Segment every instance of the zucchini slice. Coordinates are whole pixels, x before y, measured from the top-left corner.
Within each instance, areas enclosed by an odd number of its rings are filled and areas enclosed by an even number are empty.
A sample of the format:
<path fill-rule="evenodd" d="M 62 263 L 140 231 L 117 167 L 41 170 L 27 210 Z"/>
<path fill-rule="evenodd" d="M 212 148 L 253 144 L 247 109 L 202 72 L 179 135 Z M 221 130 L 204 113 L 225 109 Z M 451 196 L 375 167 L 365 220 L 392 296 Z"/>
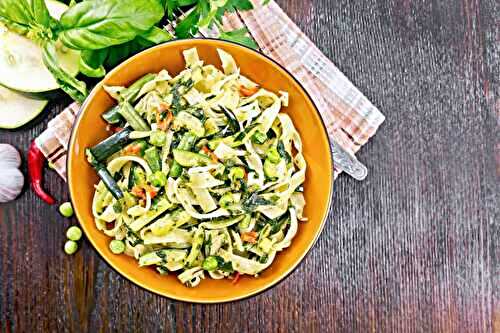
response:
<path fill-rule="evenodd" d="M 59 88 L 57 82 L 43 64 L 41 48 L 36 43 L 25 37 L 9 31 L 4 26 L 0 26 L 0 84 L 12 89 L 24 92 L 36 93 L 54 90 Z M 79 70 L 79 64 L 80 52 L 63 47 L 61 44 L 56 45 L 58 58 L 61 65 L 69 74 L 76 76 Z M 47 7 L 51 16 L 58 19 L 68 7 L 64 4 L 53 0 L 45 0 Z"/>
<path fill-rule="evenodd" d="M 203 165 L 207 165 L 213 163 L 211 159 L 204 155 L 197 153 L 177 149 L 173 149 L 173 153 L 175 161 L 184 167 L 190 167 Z"/>
<path fill-rule="evenodd" d="M 9 89 L 2 86 L 0 86 L 0 128 L 8 129 L 12 129 L 20 127 L 33 119 L 41 113 L 48 102 L 47 100 L 35 99 L 29 97 L 21 93 Z"/>

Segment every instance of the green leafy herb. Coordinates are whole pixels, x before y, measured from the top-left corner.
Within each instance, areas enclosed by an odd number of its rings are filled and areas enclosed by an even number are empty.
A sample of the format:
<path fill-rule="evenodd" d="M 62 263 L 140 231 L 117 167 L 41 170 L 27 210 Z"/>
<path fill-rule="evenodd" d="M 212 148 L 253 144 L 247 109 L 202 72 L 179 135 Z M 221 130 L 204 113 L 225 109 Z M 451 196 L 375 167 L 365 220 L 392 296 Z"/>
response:
<path fill-rule="evenodd" d="M 43 59 L 44 63 L 47 68 L 52 74 L 56 80 L 62 90 L 72 97 L 76 101 L 82 103 L 86 97 L 87 93 L 86 84 L 82 81 L 78 80 L 69 74 L 58 64 L 56 56 L 56 50 L 54 42 L 49 42 L 44 45 L 42 52 Z"/>
<path fill-rule="evenodd" d="M 272 202 L 263 198 L 256 193 L 253 193 L 251 196 L 244 200 L 242 204 L 242 208 L 247 212 L 251 212 L 255 211 L 257 207 L 262 206 L 270 205 L 273 203 Z"/>
<path fill-rule="evenodd" d="M 218 269 L 224 272 L 230 273 L 234 272 L 234 270 L 231 262 L 225 262 L 223 258 L 219 256 L 215 256 L 216 259 L 218 263 Z"/>
<path fill-rule="evenodd" d="M 61 31 L 59 35 L 60 40 L 68 47 L 81 50 L 88 49 L 99 49 L 124 43 L 133 40 L 136 36 L 146 32 L 152 28 L 155 24 L 161 20 L 164 11 L 158 0 L 109 0 L 103 1 L 91 0 L 81 2 L 71 7 L 61 16 L 60 23 Z"/>
<path fill-rule="evenodd" d="M 255 49 L 259 48 L 258 47 L 257 43 L 255 42 L 253 38 L 249 37 L 248 33 L 249 33 L 247 29 L 245 28 L 235 30 L 226 32 L 224 31 L 221 32 L 219 38 L 225 40 L 241 44 L 248 47 Z"/>
<path fill-rule="evenodd" d="M 279 154 L 282 158 L 284 158 L 287 163 L 290 163 L 291 161 L 292 160 L 290 155 L 286 150 L 282 141 L 279 141 L 277 145 L 277 150 Z"/>

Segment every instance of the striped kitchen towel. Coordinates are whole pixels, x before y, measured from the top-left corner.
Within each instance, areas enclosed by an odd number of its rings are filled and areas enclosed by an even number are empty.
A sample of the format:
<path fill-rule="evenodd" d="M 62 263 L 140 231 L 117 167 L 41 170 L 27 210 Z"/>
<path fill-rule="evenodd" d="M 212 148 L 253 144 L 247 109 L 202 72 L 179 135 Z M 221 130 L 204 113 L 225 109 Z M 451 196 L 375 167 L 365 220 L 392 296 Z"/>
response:
<path fill-rule="evenodd" d="M 281 8 L 273 1 L 263 7 L 260 0 L 253 0 L 254 10 L 227 14 L 224 18 L 224 26 L 228 29 L 247 27 L 262 52 L 281 64 L 299 80 L 314 100 L 327 127 L 329 135 L 346 150 L 352 154 L 358 151 L 375 133 L 384 120 L 384 116 L 312 42 L 291 20 Z M 78 105 L 74 103 L 49 122 L 48 127 L 36 140 L 37 145 L 52 164 L 59 174 L 66 180 L 66 157 L 67 147 L 73 123 L 79 110 Z M 217 37 L 217 32 L 206 29 L 199 32 L 202 37 Z M 172 31 L 173 26 L 167 26 L 167 30 Z M 334 176 L 339 175 L 337 169 Z"/>

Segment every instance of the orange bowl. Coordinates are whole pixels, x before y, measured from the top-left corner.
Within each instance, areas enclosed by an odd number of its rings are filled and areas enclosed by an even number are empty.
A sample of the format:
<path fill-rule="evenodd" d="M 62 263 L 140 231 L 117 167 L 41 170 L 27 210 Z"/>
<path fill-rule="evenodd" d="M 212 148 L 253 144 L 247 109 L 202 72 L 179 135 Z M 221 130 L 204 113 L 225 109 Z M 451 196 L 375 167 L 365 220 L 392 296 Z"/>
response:
<path fill-rule="evenodd" d="M 213 303 L 231 301 L 254 295 L 272 286 L 284 278 L 297 266 L 314 244 L 324 225 L 330 205 L 333 183 L 333 168 L 328 138 L 324 124 L 312 100 L 296 79 L 274 61 L 259 53 L 246 47 L 224 41 L 207 39 L 189 39 L 169 42 L 147 50 L 130 58 L 110 72 L 93 90 L 84 104 L 75 124 L 70 141 L 67 162 L 69 190 L 76 215 L 88 239 L 104 259 L 123 276 L 142 287 L 158 294 L 179 300 L 203 303 Z M 178 74 L 184 67 L 182 51 L 196 46 L 201 59 L 220 68 L 220 62 L 216 49 L 223 49 L 232 55 L 240 67 L 242 73 L 265 88 L 275 92 L 280 90 L 289 92 L 290 105 L 283 109 L 292 119 L 302 138 L 304 155 L 308 165 L 304 187 L 306 203 L 305 214 L 310 220 L 299 225 L 299 230 L 290 247 L 279 253 L 272 265 L 258 277 L 243 276 L 236 285 L 227 279 L 221 280 L 204 279 L 196 288 L 187 288 L 179 282 L 174 273 L 164 277 L 151 268 L 140 267 L 134 258 L 123 255 L 115 255 L 108 248 L 109 238 L 96 228 L 91 209 L 94 186 L 98 181 L 98 176 L 85 159 L 85 148 L 94 145 L 108 136 L 105 122 L 101 119 L 101 114 L 116 103 L 103 89 L 103 85 L 128 85 L 145 74 L 166 69 L 172 74 Z"/>

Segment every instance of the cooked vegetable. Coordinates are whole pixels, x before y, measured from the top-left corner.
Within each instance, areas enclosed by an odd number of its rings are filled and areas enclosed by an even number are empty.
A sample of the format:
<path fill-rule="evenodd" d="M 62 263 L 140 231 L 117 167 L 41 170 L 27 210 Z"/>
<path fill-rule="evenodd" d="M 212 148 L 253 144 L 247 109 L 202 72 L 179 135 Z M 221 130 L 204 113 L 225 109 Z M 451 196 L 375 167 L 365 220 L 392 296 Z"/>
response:
<path fill-rule="evenodd" d="M 28 150 L 28 155 L 27 159 L 28 169 L 31 185 L 36 195 L 48 204 L 50 205 L 55 203 L 55 200 L 48 194 L 44 191 L 42 187 L 42 183 L 43 167 L 45 163 L 45 157 L 41 151 L 38 147 L 35 141 L 33 141 L 30 146 Z"/>
<path fill-rule="evenodd" d="M 113 240 L 109 243 L 109 247 L 112 253 L 116 254 L 120 254 L 124 252 L 126 248 L 124 242 L 120 240 Z"/>
<path fill-rule="evenodd" d="M 19 168 L 21 164 L 21 159 L 19 153 L 13 146 L 6 144 L 0 144 L 0 157 L 1 155 L 0 164 L 0 203 L 8 202 L 13 200 L 21 193 L 24 182 L 24 177 Z"/>
<path fill-rule="evenodd" d="M 70 202 L 65 202 L 59 206 L 59 211 L 64 217 L 68 217 L 68 218 L 72 216 L 74 212 L 73 213 L 73 208 Z"/>
<path fill-rule="evenodd" d="M 124 148 L 130 141 L 131 128 L 126 128 L 116 133 L 89 149 L 93 156 L 97 161 L 102 162 L 106 160 L 110 156 Z"/>
<path fill-rule="evenodd" d="M 76 241 L 80 240 L 82 236 L 82 232 L 80 228 L 76 226 L 73 226 L 67 229 L 66 235 L 69 240 Z"/>
<path fill-rule="evenodd" d="M 303 156 L 300 137 L 289 117 L 281 112 L 282 100 L 279 96 L 260 87 L 240 74 L 233 57 L 220 50 L 223 71 L 202 62 L 195 49 L 183 51 L 187 68 L 173 78 L 164 69 L 140 89 L 134 105 L 137 116 L 149 129 L 131 131 L 125 144 L 111 149 L 107 143 L 100 155 L 107 158 L 101 162 L 89 159 L 100 170 L 105 170 L 110 180 L 97 183 L 92 209 L 97 228 L 124 245 L 123 252 L 138 259 L 140 266 L 153 266 L 161 274 L 179 271 L 178 280 L 189 287 L 197 286 L 207 275 L 213 279 L 232 278 L 236 282 L 241 274 L 257 275 L 273 263 L 276 253 L 289 247 L 298 230 L 298 221 L 305 221 L 304 212 L 305 201 L 302 193 L 298 192 L 305 180 L 306 163 Z M 124 87 L 107 87 L 106 91 L 122 105 L 126 103 L 123 98 Z M 121 197 L 113 195 L 114 190 L 109 183 L 123 193 Z M 131 125 L 126 117 L 119 123 L 127 128 Z M 107 228 L 107 223 L 115 223 L 112 229 Z M 248 112 L 250 102 L 253 112 Z M 167 126 L 162 122 L 169 118 Z"/>
<path fill-rule="evenodd" d="M 102 117 L 107 123 L 112 124 L 118 124 L 124 120 L 120 113 L 120 106 L 116 105 L 104 113 L 103 112 Z"/>

